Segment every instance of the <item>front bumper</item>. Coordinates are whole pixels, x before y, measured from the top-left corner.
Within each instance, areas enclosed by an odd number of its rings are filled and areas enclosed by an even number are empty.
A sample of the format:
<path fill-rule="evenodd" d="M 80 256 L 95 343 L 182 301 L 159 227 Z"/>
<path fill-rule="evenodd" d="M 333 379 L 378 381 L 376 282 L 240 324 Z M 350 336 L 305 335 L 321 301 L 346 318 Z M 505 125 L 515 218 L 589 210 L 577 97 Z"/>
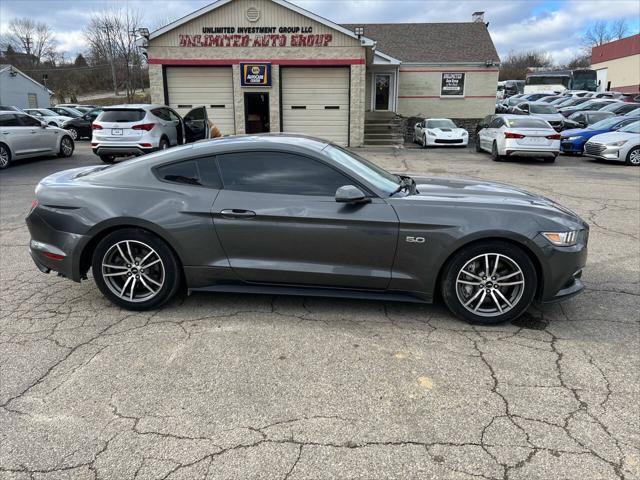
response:
<path fill-rule="evenodd" d="M 620 160 L 620 152 L 621 146 L 611 146 L 604 144 L 600 143 L 586 142 L 584 152 L 585 155 L 593 158 L 611 160 Z"/>
<path fill-rule="evenodd" d="M 583 153 L 584 146 L 583 142 L 563 140 L 560 145 L 561 145 L 561 151 L 565 153 Z"/>
<path fill-rule="evenodd" d="M 551 303 L 561 301 L 579 294 L 584 288 L 581 278 L 587 260 L 588 250 L 587 245 L 589 232 L 587 228 L 580 232 L 578 244 L 570 247 L 558 247 L 551 244 L 541 235 L 536 236 L 535 242 L 541 247 L 544 256 L 543 277 L 544 286 L 537 299 L 543 303 Z"/>

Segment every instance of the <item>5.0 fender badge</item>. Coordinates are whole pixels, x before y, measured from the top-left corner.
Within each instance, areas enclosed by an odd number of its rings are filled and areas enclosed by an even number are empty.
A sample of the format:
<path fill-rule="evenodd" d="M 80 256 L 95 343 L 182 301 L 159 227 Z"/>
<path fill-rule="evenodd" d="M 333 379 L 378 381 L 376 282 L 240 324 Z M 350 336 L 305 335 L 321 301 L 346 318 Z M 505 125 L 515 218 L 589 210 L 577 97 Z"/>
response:
<path fill-rule="evenodd" d="M 426 239 L 424 237 L 414 236 L 406 236 L 405 240 L 409 243 L 425 243 Z"/>

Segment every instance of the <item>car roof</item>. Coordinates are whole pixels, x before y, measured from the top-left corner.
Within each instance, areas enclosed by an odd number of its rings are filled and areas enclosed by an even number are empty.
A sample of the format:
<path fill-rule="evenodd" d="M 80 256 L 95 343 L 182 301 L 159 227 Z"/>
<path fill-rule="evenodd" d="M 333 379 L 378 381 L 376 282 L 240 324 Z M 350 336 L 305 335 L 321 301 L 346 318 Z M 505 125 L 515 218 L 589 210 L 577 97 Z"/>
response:
<path fill-rule="evenodd" d="M 104 106 L 104 110 L 117 109 L 124 109 L 141 110 L 139 109 L 149 110 L 157 108 L 168 108 L 167 106 L 158 104 L 121 104 L 117 105 Z"/>

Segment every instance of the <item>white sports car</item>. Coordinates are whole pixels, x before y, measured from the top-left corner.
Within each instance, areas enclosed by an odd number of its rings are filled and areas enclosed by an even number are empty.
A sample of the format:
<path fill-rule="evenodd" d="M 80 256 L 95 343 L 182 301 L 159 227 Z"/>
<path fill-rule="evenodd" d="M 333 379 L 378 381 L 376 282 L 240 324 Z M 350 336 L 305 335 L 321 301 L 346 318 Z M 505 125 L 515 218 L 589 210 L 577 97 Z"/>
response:
<path fill-rule="evenodd" d="M 64 122 L 71 119 L 71 117 L 67 116 L 60 115 L 53 111 L 45 108 L 29 108 L 24 110 L 24 112 L 34 117 L 50 126 L 61 127 Z"/>
<path fill-rule="evenodd" d="M 467 146 L 468 142 L 468 132 L 464 129 L 458 128 L 452 120 L 448 119 L 441 119 L 434 118 L 430 119 L 426 119 L 416 124 L 414 128 L 414 141 L 423 145 L 423 147 L 438 146 Z"/>

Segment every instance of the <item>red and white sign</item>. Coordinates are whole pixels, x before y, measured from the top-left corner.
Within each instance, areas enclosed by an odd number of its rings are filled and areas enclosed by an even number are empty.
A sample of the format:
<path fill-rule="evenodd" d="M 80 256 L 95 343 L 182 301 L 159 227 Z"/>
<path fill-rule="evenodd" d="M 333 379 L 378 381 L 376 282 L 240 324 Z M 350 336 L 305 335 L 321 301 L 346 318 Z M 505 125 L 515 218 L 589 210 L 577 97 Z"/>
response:
<path fill-rule="evenodd" d="M 179 47 L 210 47 L 208 48 L 220 47 L 325 47 L 329 46 L 334 37 L 330 34 L 268 34 L 264 35 L 256 34 L 196 34 L 192 35 L 188 34 L 179 34 Z"/>

